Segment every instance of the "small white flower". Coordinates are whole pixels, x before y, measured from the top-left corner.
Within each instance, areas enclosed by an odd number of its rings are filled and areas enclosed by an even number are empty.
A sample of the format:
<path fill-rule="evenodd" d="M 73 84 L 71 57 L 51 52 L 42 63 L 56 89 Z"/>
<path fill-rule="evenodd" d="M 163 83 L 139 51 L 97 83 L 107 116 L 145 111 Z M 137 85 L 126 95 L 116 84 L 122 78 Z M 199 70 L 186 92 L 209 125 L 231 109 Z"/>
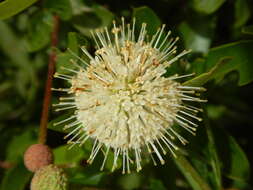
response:
<path fill-rule="evenodd" d="M 196 115 L 201 109 L 185 104 L 188 102 L 204 102 L 204 100 L 194 96 L 196 91 L 204 90 L 205 88 L 189 86 L 184 86 L 175 80 L 181 78 L 191 76 L 191 74 L 182 76 L 175 75 L 165 78 L 166 68 L 190 51 L 184 51 L 175 56 L 176 50 L 175 44 L 178 38 L 168 40 L 170 33 L 164 34 L 165 24 L 157 31 L 150 41 L 146 40 L 146 24 L 143 24 L 137 40 L 135 34 L 135 19 L 132 25 L 125 25 L 123 17 L 122 19 L 122 25 L 117 27 L 114 22 L 112 32 L 113 37 L 111 37 L 107 29 L 96 31 L 92 34 L 97 46 L 95 57 L 91 56 L 85 48 L 81 48 L 84 53 L 90 60 L 86 61 L 73 54 L 84 66 L 80 66 L 72 61 L 76 65 L 77 70 L 65 69 L 74 73 L 72 76 L 56 73 L 55 77 L 67 80 L 72 85 L 67 89 L 53 89 L 56 90 L 65 91 L 73 96 L 60 98 L 57 111 L 74 108 L 76 110 L 74 115 L 69 118 L 55 124 L 68 123 L 65 127 L 74 129 L 66 137 L 72 136 L 70 143 L 83 145 L 88 138 L 94 139 L 94 143 L 89 160 L 90 164 L 94 159 L 99 151 L 104 148 L 104 158 L 101 169 L 103 169 L 110 150 L 114 151 L 113 171 L 117 165 L 117 160 L 120 155 L 122 156 L 123 173 L 130 172 L 130 164 L 135 163 L 137 171 L 141 170 L 141 163 L 143 151 L 147 150 L 156 166 L 156 158 L 164 165 L 164 160 L 162 156 L 168 150 L 175 156 L 174 151 L 178 149 L 176 145 L 172 142 L 175 138 L 179 139 L 184 145 L 188 142 L 171 126 L 177 124 L 193 134 L 197 126 L 193 120 L 202 120 Z"/>

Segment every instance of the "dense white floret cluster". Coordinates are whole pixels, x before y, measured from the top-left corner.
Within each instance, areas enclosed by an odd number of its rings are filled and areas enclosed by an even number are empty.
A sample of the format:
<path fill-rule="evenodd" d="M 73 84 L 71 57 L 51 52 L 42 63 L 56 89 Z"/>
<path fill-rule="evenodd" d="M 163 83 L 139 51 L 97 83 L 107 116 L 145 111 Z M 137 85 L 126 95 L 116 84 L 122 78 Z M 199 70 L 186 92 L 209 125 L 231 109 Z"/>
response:
<path fill-rule="evenodd" d="M 184 51 L 176 55 L 176 48 L 175 44 L 178 38 L 173 39 L 169 39 L 170 32 L 164 33 L 164 24 L 149 41 L 146 38 L 146 24 L 143 24 L 138 37 L 135 36 L 135 19 L 132 25 L 125 25 L 123 18 L 122 25 L 118 26 L 114 25 L 110 33 L 106 27 L 104 30 L 98 30 L 92 33 L 97 47 L 94 58 L 84 47 L 80 48 L 89 59 L 89 61 L 85 61 L 79 57 L 73 54 L 83 65 L 82 67 L 73 61 L 71 62 L 76 65 L 76 70 L 64 68 L 74 74 L 70 75 L 56 73 L 55 77 L 66 80 L 71 84 L 70 88 L 64 89 L 54 89 L 56 90 L 65 91 L 73 96 L 63 97 L 60 98 L 60 103 L 56 105 L 57 111 L 71 109 L 76 110 L 74 115 L 55 124 L 67 123 L 65 127 L 73 130 L 65 137 L 71 137 L 69 143 L 83 145 L 88 138 L 94 139 L 94 145 L 89 160 L 90 164 L 94 159 L 99 151 L 103 148 L 104 158 L 101 169 L 103 169 L 108 156 L 109 151 L 113 149 L 114 155 L 113 170 L 117 165 L 118 156 L 122 156 L 123 173 L 130 172 L 130 164 L 135 163 L 137 171 L 141 170 L 142 151 L 145 149 L 149 152 L 153 161 L 157 159 L 163 164 L 164 160 L 162 156 L 168 149 L 175 157 L 175 151 L 179 148 L 173 143 L 173 139 L 177 138 L 184 144 L 188 143 L 172 126 L 177 124 L 193 134 L 196 129 L 197 125 L 193 120 L 202 120 L 196 115 L 201 109 L 188 105 L 187 102 L 204 102 L 200 98 L 195 95 L 197 91 L 205 90 L 201 87 L 185 86 L 176 81 L 177 79 L 190 76 L 192 74 L 182 76 L 174 75 L 166 78 L 164 76 L 167 67 L 184 55 L 189 51 Z"/>

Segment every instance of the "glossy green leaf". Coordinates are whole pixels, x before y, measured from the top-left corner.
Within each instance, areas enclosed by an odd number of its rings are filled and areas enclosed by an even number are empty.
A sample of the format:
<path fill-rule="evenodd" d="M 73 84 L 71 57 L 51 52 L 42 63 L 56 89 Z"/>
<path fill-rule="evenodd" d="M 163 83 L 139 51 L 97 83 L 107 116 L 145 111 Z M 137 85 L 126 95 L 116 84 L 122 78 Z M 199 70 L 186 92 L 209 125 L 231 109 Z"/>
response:
<path fill-rule="evenodd" d="M 133 17 L 137 18 L 136 19 L 136 26 L 139 31 L 143 23 L 146 23 L 147 25 L 146 29 L 147 29 L 148 34 L 151 35 L 155 33 L 160 26 L 161 25 L 161 21 L 160 19 L 152 9 L 148 7 L 144 6 L 143 7 L 139 7 L 134 9 L 133 12 Z"/>
<path fill-rule="evenodd" d="M 30 179 L 32 175 L 32 173 L 27 170 L 24 166 L 22 162 L 20 163 L 19 163 L 15 166 L 7 171 L 4 176 L 0 187 L 0 190 L 25 190 L 26 185 L 28 184 Z"/>
<path fill-rule="evenodd" d="M 224 68 L 226 68 L 226 65 L 228 65 L 232 58 L 230 57 L 225 57 L 218 61 L 218 63 L 212 68 L 207 72 L 205 73 L 203 73 L 196 77 L 190 80 L 185 82 L 184 85 L 189 86 L 202 86 L 209 81 L 213 79 L 218 78 L 222 76 L 223 76 L 226 71 Z M 202 64 L 204 64 L 203 61 Z"/>
<path fill-rule="evenodd" d="M 250 17 L 251 12 L 249 4 L 247 0 L 236 0 L 235 3 L 235 20 L 234 27 L 237 28 L 242 26 L 247 22 Z"/>
<path fill-rule="evenodd" d="M 210 27 L 208 27 L 208 21 L 204 21 L 206 22 L 196 22 L 198 23 L 196 27 L 192 24 L 191 25 L 185 22 L 181 23 L 179 27 L 179 30 L 182 35 L 185 46 L 186 49 L 190 49 L 194 51 L 192 52 L 196 52 L 207 53 L 211 44 L 211 36 L 212 34 L 210 32 Z"/>
<path fill-rule="evenodd" d="M 222 67 L 223 74 L 221 78 L 225 76 L 228 72 L 233 71 L 238 71 L 239 73 L 239 85 L 245 85 L 253 81 L 253 76 L 251 71 L 253 70 L 253 66 L 252 62 L 253 56 L 252 51 L 253 53 L 253 41 L 239 41 L 241 42 L 237 42 L 224 45 L 211 49 L 207 57 L 206 64 L 205 62 L 206 68 L 207 70 L 214 66 L 221 59 L 225 57 L 230 57 L 232 58 L 229 64 L 225 64 L 223 69 Z"/>
<path fill-rule="evenodd" d="M 72 9 L 71 5 L 70 0 L 46 0 L 44 4 L 45 8 L 46 8 L 51 12 L 58 15 L 64 20 L 69 20 L 72 16 Z"/>
<path fill-rule="evenodd" d="M 185 82 L 185 85 L 202 85 L 208 81 L 212 79 L 219 81 L 224 78 L 226 74 L 232 71 L 237 71 L 239 74 L 239 82 L 238 82 L 240 86 L 245 85 L 253 81 L 253 76 L 251 71 L 253 70 L 253 64 L 250 62 L 253 58 L 253 41 L 241 41 L 224 45 L 211 49 L 206 57 L 206 61 L 202 62 L 203 66 L 203 72 L 204 73 L 189 81 Z"/>
<path fill-rule="evenodd" d="M 55 164 L 64 165 L 78 165 L 82 158 L 83 160 L 84 153 L 83 149 L 77 145 L 70 149 L 69 146 L 70 145 L 62 145 L 64 146 L 57 147 L 57 148 L 53 150 L 54 158 L 55 159 L 54 162 Z"/>
<path fill-rule="evenodd" d="M 193 0 L 193 6 L 195 10 L 201 12 L 201 13 L 210 14 L 214 12 L 219 9 L 226 0 Z"/>
<path fill-rule="evenodd" d="M 2 2 L 0 2 L 0 19 L 5 19 L 10 17 L 16 14 L 17 14 L 30 6 L 36 2 L 38 0 L 6 0 Z"/>
<path fill-rule="evenodd" d="M 27 39 L 27 46 L 28 50 L 32 52 L 37 51 L 45 47 L 46 46 L 50 43 L 50 35 L 52 30 L 53 20 L 52 14 L 47 11 L 44 11 L 40 12 L 32 18 L 30 23 L 29 23 Z"/>

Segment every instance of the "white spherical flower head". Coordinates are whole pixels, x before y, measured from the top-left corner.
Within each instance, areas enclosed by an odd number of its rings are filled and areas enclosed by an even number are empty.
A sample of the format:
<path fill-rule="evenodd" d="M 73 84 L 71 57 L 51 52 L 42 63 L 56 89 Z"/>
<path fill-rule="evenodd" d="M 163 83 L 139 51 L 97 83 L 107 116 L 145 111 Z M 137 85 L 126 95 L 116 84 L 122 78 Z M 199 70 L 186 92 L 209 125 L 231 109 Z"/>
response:
<path fill-rule="evenodd" d="M 174 75 L 167 78 L 164 75 L 168 66 L 189 52 L 184 51 L 175 56 L 176 48 L 175 44 L 178 38 L 168 40 L 170 33 L 164 34 L 164 25 L 159 29 L 150 41 L 146 40 L 146 24 L 143 24 L 139 34 L 136 39 L 135 32 L 135 19 L 132 26 L 124 24 L 124 19 L 122 19 L 122 25 L 117 27 L 115 23 L 110 35 L 107 28 L 95 31 L 92 35 L 96 43 L 97 49 L 93 58 L 85 48 L 81 48 L 84 53 L 89 59 L 89 61 L 85 61 L 70 51 L 76 59 L 85 66 L 81 66 L 76 63 L 72 62 L 78 68 L 75 70 L 65 69 L 74 73 L 72 76 L 56 73 L 55 77 L 67 80 L 71 85 L 69 89 L 57 89 L 73 95 L 70 97 L 62 97 L 57 110 L 76 109 L 75 114 L 71 117 L 55 124 L 69 122 L 65 127 L 74 129 L 66 137 L 73 136 L 69 141 L 70 143 L 83 145 L 86 140 L 90 138 L 94 140 L 94 145 L 89 160 L 90 164 L 94 159 L 99 151 L 104 148 L 104 158 L 101 169 L 103 169 L 108 156 L 109 151 L 113 149 L 114 155 L 113 170 L 117 165 L 118 156 L 122 156 L 123 173 L 130 172 L 130 164 L 135 163 L 137 171 L 141 170 L 142 152 L 146 149 L 155 164 L 157 159 L 163 164 L 164 160 L 162 156 L 168 149 L 175 157 L 175 152 L 178 148 L 172 141 L 176 138 L 180 140 L 184 145 L 188 142 L 171 126 L 177 124 L 193 134 L 197 126 L 193 120 L 202 120 L 195 115 L 201 109 L 185 104 L 188 102 L 204 102 L 200 98 L 194 96 L 195 92 L 204 89 L 200 87 L 184 86 L 175 80 L 184 77 L 191 76 L 191 74 L 182 76 Z"/>

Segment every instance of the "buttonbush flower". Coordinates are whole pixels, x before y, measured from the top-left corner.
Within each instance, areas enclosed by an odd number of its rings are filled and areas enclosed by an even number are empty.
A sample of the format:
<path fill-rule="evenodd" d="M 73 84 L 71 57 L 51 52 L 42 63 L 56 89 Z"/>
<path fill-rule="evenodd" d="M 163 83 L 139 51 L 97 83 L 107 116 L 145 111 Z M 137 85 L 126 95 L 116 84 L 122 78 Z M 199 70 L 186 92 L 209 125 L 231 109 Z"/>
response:
<path fill-rule="evenodd" d="M 176 48 L 175 44 L 179 38 L 169 39 L 170 32 L 164 33 L 165 25 L 158 29 L 151 40 L 147 40 L 147 35 L 146 24 L 143 23 L 138 36 L 135 35 L 135 19 L 132 24 L 125 24 L 123 17 L 121 26 L 118 26 L 113 21 L 113 27 L 110 33 L 107 28 L 100 30 L 96 30 L 92 35 L 96 44 L 96 49 L 94 57 L 83 46 L 81 49 L 85 55 L 90 59 L 86 61 L 70 51 L 82 65 L 72 62 L 76 67 L 76 69 L 62 68 L 73 73 L 73 75 L 69 75 L 56 73 L 54 77 L 66 80 L 71 84 L 69 88 L 54 89 L 54 90 L 65 91 L 72 96 L 60 97 L 60 103 L 55 105 L 58 107 L 56 111 L 71 109 L 75 109 L 75 113 L 70 117 L 55 124 L 66 123 L 65 129 L 73 129 L 66 137 L 71 137 L 69 143 L 82 145 L 89 139 L 93 139 L 94 144 L 88 162 L 92 163 L 99 151 L 102 150 L 104 154 L 104 159 L 102 162 L 101 170 L 103 169 L 108 156 L 109 151 L 112 150 L 114 155 L 112 170 L 117 166 L 118 157 L 122 156 L 122 173 L 130 172 L 130 165 L 135 163 L 137 172 L 142 169 L 141 162 L 144 151 L 148 152 L 155 165 L 158 159 L 164 165 L 163 153 L 164 155 L 168 150 L 172 155 L 176 156 L 175 152 L 178 148 L 173 141 L 176 137 L 182 144 L 186 144 L 187 140 L 183 137 L 172 126 L 177 124 L 194 135 L 197 126 L 196 121 L 202 120 L 195 115 L 202 110 L 187 103 L 192 102 L 205 102 L 197 96 L 195 92 L 205 90 L 201 87 L 185 86 L 178 82 L 177 79 L 191 76 L 192 74 L 180 76 L 176 75 L 164 77 L 166 70 L 170 65 L 189 52 L 185 50 L 176 55 Z"/>

